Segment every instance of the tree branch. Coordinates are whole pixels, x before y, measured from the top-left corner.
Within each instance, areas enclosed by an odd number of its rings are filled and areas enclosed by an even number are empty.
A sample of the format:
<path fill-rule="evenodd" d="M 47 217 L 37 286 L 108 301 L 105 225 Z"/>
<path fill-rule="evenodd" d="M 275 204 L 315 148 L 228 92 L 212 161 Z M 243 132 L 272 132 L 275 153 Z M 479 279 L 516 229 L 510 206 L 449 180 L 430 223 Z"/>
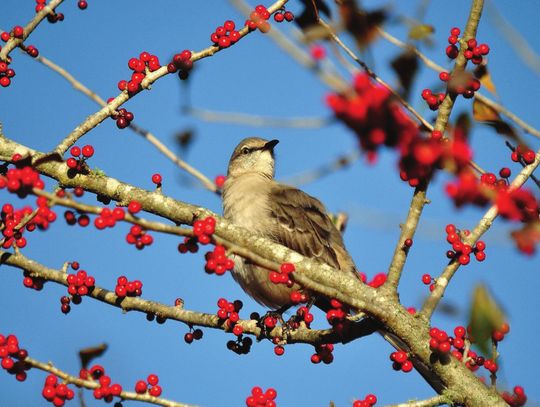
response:
<path fill-rule="evenodd" d="M 460 266 L 460 264 L 456 259 L 451 262 L 448 265 L 436 280 L 434 289 L 424 303 L 419 315 L 429 321 L 434 311 L 442 298 L 449 283 Z M 463 242 L 473 246 L 479 239 L 491 226 L 498 215 L 497 206 L 493 205 L 485 214 L 468 237 Z M 510 185 L 510 189 L 517 189 L 522 186 L 540 164 L 540 149 L 536 155 L 534 162 L 524 167 L 518 175 L 514 179 Z"/>
<path fill-rule="evenodd" d="M 24 28 L 23 38 L 10 38 L 0 51 L 0 60 L 3 61 L 8 62 L 10 52 L 23 43 L 30 35 L 41 22 L 44 19 L 58 7 L 64 0 L 51 0 L 42 10 L 37 13 L 34 17 Z"/>
<path fill-rule="evenodd" d="M 107 105 L 97 112 L 90 116 L 80 124 L 57 145 L 53 152 L 61 156 L 74 144 L 82 137 L 114 113 L 120 106 L 140 92 L 130 95 L 127 91 L 123 91 Z M 144 80 L 140 84 L 142 90 L 150 89 L 152 84 L 162 77 L 169 74 L 166 66 L 163 66 L 155 71 L 147 73 Z M 191 61 L 195 62 L 204 58 L 210 57 L 223 50 L 222 48 L 212 45 L 200 51 L 192 52 Z M 266 9 L 271 13 L 281 8 L 289 0 L 278 0 Z M 250 33 L 249 27 L 244 27 L 239 30 L 241 38 Z"/>
<path fill-rule="evenodd" d="M 71 384 L 91 390 L 101 387 L 98 381 L 88 380 L 82 379 L 57 368 L 51 362 L 45 363 L 29 357 L 24 358 L 25 363 L 33 367 L 53 374 L 62 379 L 64 383 Z M 123 400 L 132 400 L 168 407 L 193 407 L 190 405 L 166 399 L 159 397 L 155 397 L 148 394 L 140 394 L 126 391 L 122 391 L 119 397 Z"/>
<path fill-rule="evenodd" d="M 495 110 L 509 118 L 511 120 L 524 131 L 536 137 L 540 138 L 540 131 L 524 121 L 518 116 L 500 104 L 476 91 L 475 98 L 476 98 Z M 380 28 L 378 30 L 381 36 L 391 43 L 403 49 L 412 50 L 425 64 L 429 68 L 438 72 L 446 71 L 443 67 L 439 65 L 429 58 L 415 47 L 402 41 Z"/>
<path fill-rule="evenodd" d="M 429 399 L 413 401 L 398 404 L 390 405 L 385 406 L 387 407 L 434 407 L 447 404 L 451 401 L 444 395 L 439 395 L 433 397 Z"/>
<path fill-rule="evenodd" d="M 84 296 L 127 311 L 135 311 L 185 323 L 190 326 L 198 326 L 231 332 L 226 322 L 218 318 L 216 314 L 210 314 L 187 310 L 177 306 L 171 306 L 155 301 L 148 300 L 138 297 L 118 297 L 114 292 L 96 285 L 91 292 Z M 244 334 L 252 335 L 258 338 L 266 336 L 270 339 L 276 337 L 283 338 L 287 344 L 301 343 L 315 345 L 326 343 L 333 343 L 348 342 L 375 332 L 375 327 L 367 321 L 355 324 L 343 335 L 338 334 L 332 329 L 314 330 L 302 327 L 294 330 L 285 330 L 278 326 L 268 332 L 263 332 L 259 326 L 257 320 L 240 320 L 236 323 L 242 326 Z M 44 280 L 68 287 L 66 272 L 49 268 L 18 253 L 12 253 L 0 250 L 0 263 L 30 272 L 30 277 L 38 277 Z"/>

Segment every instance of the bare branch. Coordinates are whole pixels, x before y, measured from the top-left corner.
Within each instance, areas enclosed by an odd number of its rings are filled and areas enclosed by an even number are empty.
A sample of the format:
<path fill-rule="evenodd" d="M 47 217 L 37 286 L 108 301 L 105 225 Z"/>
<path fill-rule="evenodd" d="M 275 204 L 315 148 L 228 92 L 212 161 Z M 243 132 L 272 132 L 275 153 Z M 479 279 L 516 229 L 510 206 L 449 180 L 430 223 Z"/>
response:
<path fill-rule="evenodd" d="M 293 128 L 315 129 L 327 126 L 332 122 L 331 118 L 305 117 L 295 117 L 291 118 L 285 117 L 271 117 L 234 112 L 222 112 L 214 111 L 192 107 L 189 107 L 184 110 L 188 114 L 203 121 L 243 125 L 258 127 Z"/>

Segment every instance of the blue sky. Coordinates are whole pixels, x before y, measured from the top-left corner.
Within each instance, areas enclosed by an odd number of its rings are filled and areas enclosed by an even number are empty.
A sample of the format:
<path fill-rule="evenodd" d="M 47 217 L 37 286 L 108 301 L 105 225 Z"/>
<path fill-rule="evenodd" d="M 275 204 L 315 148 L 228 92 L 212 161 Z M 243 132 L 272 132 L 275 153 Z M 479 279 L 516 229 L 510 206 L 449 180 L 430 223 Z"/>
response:
<path fill-rule="evenodd" d="M 311 346 L 288 346 L 283 357 L 276 357 L 269 342 L 256 343 L 249 355 L 239 356 L 226 350 L 227 333 L 205 330 L 204 340 L 186 346 L 182 339 L 188 327 L 170 321 L 162 325 L 147 322 L 142 314 L 125 313 L 86 298 L 66 316 L 60 313 L 60 299 L 66 288 L 48 284 L 41 293 L 23 288 L 18 270 L 0 267 L 0 333 L 15 333 L 34 358 L 49 361 L 68 372 L 78 373 L 77 350 L 106 341 L 110 348 L 100 360 L 114 380 L 131 389 L 136 381 L 152 373 L 159 374 L 165 397 L 201 406 L 241 406 L 254 385 L 278 390 L 278 405 L 350 405 L 353 400 L 374 392 L 382 405 L 431 396 L 432 392 L 416 373 L 405 374 L 391 370 L 390 346 L 375 336 L 335 348 L 335 362 L 328 366 L 310 364 Z M 211 0 L 205 2 L 161 0 L 155 2 L 90 0 L 87 11 L 79 11 L 73 1 L 60 6 L 66 21 L 53 25 L 44 22 L 26 43 L 36 45 L 42 54 L 62 66 L 105 99 L 118 93 L 116 83 L 129 75 L 127 60 L 145 50 L 159 56 L 162 62 L 185 48 L 199 50 L 209 45 L 209 34 L 227 19 L 244 20 L 228 2 Z M 247 297 L 229 276 L 207 276 L 203 271 L 203 254 L 181 256 L 176 252 L 177 238 L 156 235 L 154 245 L 140 252 L 125 243 L 126 224 L 107 231 L 66 227 L 61 219 L 46 233 L 32 233 L 24 254 L 56 269 L 66 261 L 77 260 L 103 287 L 112 288 L 119 274 L 142 280 L 144 298 L 172 304 L 179 296 L 189 309 L 215 313 L 218 297 L 244 300 L 244 316 L 263 309 Z M 224 172 L 232 150 L 240 139 L 254 135 L 282 140 L 277 147 L 277 178 L 284 178 L 318 166 L 356 148 L 358 142 L 346 128 L 338 123 L 319 129 L 258 128 L 202 121 L 182 114 L 180 107 L 188 91 L 174 77 L 166 77 L 124 106 L 135 114 L 135 120 L 175 150 L 174 133 L 189 128 L 197 134 L 192 147 L 181 156 L 211 178 Z M 328 89 L 260 33 L 254 33 L 232 48 L 199 62 L 191 79 L 189 97 L 194 107 L 277 117 L 327 117 L 331 114 L 323 102 Z M 461 268 L 443 300 L 459 309 L 458 317 L 435 314 L 434 325 L 449 330 L 466 321 L 471 291 L 479 281 L 487 285 L 505 309 L 512 331 L 502 344 L 501 389 L 523 384 L 531 400 L 540 400 L 537 372 L 540 356 L 531 345 L 539 333 L 537 288 L 540 283 L 538 258 L 519 255 L 508 238 L 508 223 L 497 221 L 486 237 L 487 261 Z M 361 162 L 303 187 L 306 191 L 322 200 L 330 211 L 345 211 L 351 216 L 344 239 L 359 268 L 370 276 L 386 270 L 413 191 L 397 178 L 395 152 L 384 151 L 375 166 Z M 51 71 L 17 52 L 13 53 L 16 76 L 11 87 L 0 90 L 0 121 L 7 136 L 41 151 L 50 149 L 98 107 Z M 108 119 L 83 139 L 96 147 L 91 163 L 112 177 L 152 190 L 151 175 L 157 171 L 164 176 L 164 194 L 221 212 L 219 198 L 188 181 L 188 177 L 133 132 L 117 129 L 113 120 Z M 404 274 L 400 295 L 404 304 L 419 306 L 427 290 L 420 280 L 423 273 L 439 274 L 446 263 L 444 225 L 455 222 L 460 228 L 472 228 L 484 212 L 479 209 L 455 210 L 443 193 L 448 176 L 439 173 L 428 192 L 432 203 L 426 207 Z M 536 128 L 540 127 L 536 104 L 540 93 L 539 76 L 526 66 L 487 14 L 480 24 L 478 39 L 490 45 L 489 66 L 502 103 Z M 450 27 L 464 25 L 470 1 L 431 1 L 424 20 L 435 27 L 434 46 L 422 49 L 441 65 L 449 64 L 443 52 Z M 536 16 L 540 10 L 537 1 L 491 1 L 536 51 L 540 51 L 540 34 Z M 477 124 L 472 133 L 475 161 L 493 172 L 506 165 L 517 171 L 500 136 Z M 23 385 L 0 371 L 0 405 L 47 405 L 40 395 L 45 373 L 32 371 Z M 17 24 L 24 25 L 33 15 L 34 1 L 3 0 L 0 27 L 5 30 Z M 379 39 L 364 57 L 385 80 L 396 83 L 388 64 L 398 49 Z M 437 74 L 422 68 L 410 101 L 428 120 L 434 117 L 418 97 L 422 88 L 436 86 Z M 391 10 L 413 18 L 419 0 L 394 3 Z M 394 21 L 386 28 L 401 39 L 407 35 L 402 26 Z M 454 113 L 470 109 L 470 102 L 459 102 Z M 364 1 L 367 8 L 389 5 L 378 1 Z M 87 406 L 102 405 L 86 393 Z M 290 1 L 291 11 L 299 11 L 299 2 Z M 1 192 L 0 202 L 14 199 Z M 316 318 L 321 325 L 325 316 L 317 312 Z M 537 150 L 540 142 L 527 138 Z M 85 196 L 87 202 L 96 203 L 93 196 Z"/>

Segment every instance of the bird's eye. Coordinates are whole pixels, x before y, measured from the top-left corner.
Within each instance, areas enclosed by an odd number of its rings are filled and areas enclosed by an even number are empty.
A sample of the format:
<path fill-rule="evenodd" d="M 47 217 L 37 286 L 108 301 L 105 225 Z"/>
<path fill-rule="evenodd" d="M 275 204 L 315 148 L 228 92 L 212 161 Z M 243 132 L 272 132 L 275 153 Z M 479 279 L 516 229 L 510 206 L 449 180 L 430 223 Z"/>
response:
<path fill-rule="evenodd" d="M 247 147 L 243 147 L 241 151 L 243 153 L 241 154 L 246 154 L 250 153 L 250 149 Z"/>

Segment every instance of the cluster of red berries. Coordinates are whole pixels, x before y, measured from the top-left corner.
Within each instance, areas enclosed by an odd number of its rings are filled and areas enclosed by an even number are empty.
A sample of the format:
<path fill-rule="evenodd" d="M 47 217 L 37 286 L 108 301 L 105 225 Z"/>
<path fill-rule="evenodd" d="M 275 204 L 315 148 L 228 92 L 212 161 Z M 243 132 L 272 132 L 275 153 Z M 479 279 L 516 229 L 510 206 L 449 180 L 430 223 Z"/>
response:
<path fill-rule="evenodd" d="M 291 275 L 295 270 L 294 264 L 290 263 L 283 263 L 280 267 L 280 272 L 275 271 L 271 271 L 269 275 L 270 281 L 275 284 L 284 284 L 288 287 L 292 287 L 294 283 Z"/>
<path fill-rule="evenodd" d="M 334 327 L 338 327 L 338 325 L 343 324 L 345 319 L 348 314 L 348 310 L 344 307 L 342 303 L 336 299 L 331 299 L 330 302 L 331 309 L 327 310 L 326 317 L 328 323 Z"/>
<path fill-rule="evenodd" d="M 161 66 L 158 57 L 145 51 L 139 55 L 139 58 L 133 57 L 128 62 L 128 66 L 133 72 L 129 81 L 124 80 L 118 81 L 118 89 L 122 91 L 126 91 L 130 94 L 134 94 L 141 90 L 141 84 L 145 77 L 147 71 L 152 72 L 158 70 Z"/>
<path fill-rule="evenodd" d="M 39 277 L 31 276 L 31 273 L 29 271 L 25 270 L 23 273 L 23 285 L 27 288 L 33 289 L 37 291 L 43 290 L 42 289 L 46 281 L 43 278 Z"/>
<path fill-rule="evenodd" d="M 10 374 L 14 374 L 17 381 L 25 381 L 27 376 L 26 371 L 30 369 L 30 365 L 27 365 L 24 361 L 28 355 L 28 352 L 24 349 L 20 348 L 17 337 L 11 334 L 6 336 L 0 334 L 0 360 L 1 358 L 0 366 Z M 17 361 L 13 360 L 17 358 Z"/>
<path fill-rule="evenodd" d="M 193 61 L 191 60 L 192 54 L 190 50 L 184 50 L 180 53 L 174 55 L 172 61 L 167 66 L 167 71 L 170 73 L 174 73 L 178 71 L 178 75 L 181 80 L 184 80 L 188 78 L 189 74 L 193 67 Z"/>
<path fill-rule="evenodd" d="M 66 400 L 70 400 L 73 399 L 75 394 L 73 390 L 69 388 L 67 384 L 63 383 L 58 383 L 58 378 L 54 374 L 50 374 L 45 378 L 44 386 L 42 391 L 42 395 L 46 400 L 50 402 L 56 407 L 60 407 L 64 406 Z"/>
<path fill-rule="evenodd" d="M 137 225 L 132 225 L 129 232 L 126 236 L 127 243 L 135 246 L 138 250 L 142 250 L 145 247 L 153 244 L 153 237 L 144 230 L 141 226 Z"/>
<path fill-rule="evenodd" d="M 314 319 L 314 315 L 311 313 L 309 308 L 305 306 L 302 306 L 297 309 L 295 317 L 291 319 L 294 321 L 290 321 L 288 324 L 294 329 L 295 329 L 299 327 L 299 321 L 304 321 L 308 328 L 311 323 L 312 323 Z"/>
<path fill-rule="evenodd" d="M 500 342 L 505 339 L 505 335 L 509 333 L 510 329 L 509 324 L 505 322 L 506 323 L 503 323 L 499 329 L 495 329 L 492 333 L 492 340 L 495 342 Z"/>
<path fill-rule="evenodd" d="M 508 392 L 502 392 L 502 398 L 512 407 L 520 407 L 526 405 L 527 397 L 522 386 L 515 386 L 513 389 L 513 395 Z"/>
<path fill-rule="evenodd" d="M 330 343 L 326 344 L 319 344 L 315 346 L 315 352 L 310 359 L 313 364 L 317 364 L 321 362 L 321 361 L 325 364 L 329 364 L 333 362 L 334 358 L 333 353 L 332 353 L 334 349 L 334 345 Z"/>
<path fill-rule="evenodd" d="M 262 33 L 267 33 L 270 29 L 270 25 L 267 20 L 270 18 L 270 13 L 264 5 L 257 5 L 254 10 L 250 15 L 249 19 L 245 21 L 245 25 L 252 31 L 258 28 Z"/>
<path fill-rule="evenodd" d="M 290 22 L 294 20 L 294 15 L 291 11 L 287 11 L 283 6 L 281 9 L 277 11 L 274 15 L 274 20 L 279 23 L 283 22 L 284 21 Z"/>
<path fill-rule="evenodd" d="M 507 188 L 502 190 L 498 193 L 495 201 L 498 211 L 501 216 L 510 220 L 532 224 L 537 221 L 540 214 L 540 208 L 539 203 L 532 192 L 530 190 L 522 188 L 516 189 Z"/>
<path fill-rule="evenodd" d="M 219 309 L 216 314 L 220 320 L 225 321 L 228 327 L 236 336 L 240 336 L 243 332 L 242 327 L 236 324 L 240 318 L 238 313 L 243 308 L 243 304 L 240 300 L 236 300 L 232 302 L 227 301 L 225 298 L 220 298 L 217 302 Z"/>
<path fill-rule="evenodd" d="M 391 97 L 391 93 L 385 88 L 372 82 L 367 74 L 361 73 L 354 78 L 353 91 L 345 94 L 331 94 L 327 96 L 326 102 L 337 118 L 343 121 L 356 135 L 359 140 L 361 148 L 368 153 L 367 158 L 373 162 L 376 158 L 376 151 L 380 146 L 397 147 L 417 137 L 418 129 L 416 125 L 405 113 L 395 100 Z"/>
<path fill-rule="evenodd" d="M 370 407 L 375 405 L 377 401 L 377 397 L 376 396 L 372 394 L 368 394 L 363 400 L 355 400 L 352 405 L 352 407 Z"/>
<path fill-rule="evenodd" d="M 27 54 L 33 58 L 37 58 L 38 54 L 39 56 L 39 51 L 34 45 L 24 46 L 21 45 L 20 48 L 22 48 Z"/>
<path fill-rule="evenodd" d="M 97 229 L 101 230 L 108 227 L 111 228 L 115 226 L 117 221 L 121 221 L 125 219 L 125 214 L 124 209 L 120 207 L 116 207 L 112 209 L 105 207 L 101 211 L 100 215 L 94 219 L 94 224 Z"/>
<path fill-rule="evenodd" d="M 511 157 L 512 161 L 516 162 L 520 162 L 525 165 L 532 164 L 535 160 L 535 155 L 534 151 L 523 145 L 519 145 L 512 150 Z"/>
<path fill-rule="evenodd" d="M 475 96 L 473 95 L 480 89 L 481 85 L 481 81 L 468 72 L 463 72 L 450 76 L 449 74 L 445 75 L 445 71 L 438 75 L 441 80 L 447 79 L 447 87 L 449 91 L 456 94 L 461 95 L 466 99 L 470 99 Z"/>
<path fill-rule="evenodd" d="M 221 48 L 226 48 L 234 44 L 242 38 L 240 32 L 235 29 L 236 27 L 234 21 L 230 20 L 226 20 L 222 26 L 218 26 L 215 30 L 211 35 L 210 38 L 213 43 Z"/>
<path fill-rule="evenodd" d="M 67 209 L 64 213 L 64 217 L 66 221 L 67 224 L 73 226 L 71 225 L 79 224 L 79 226 L 84 227 L 88 226 L 90 222 L 90 219 L 88 215 L 83 213 L 78 216 L 72 211 L 68 210 Z"/>
<path fill-rule="evenodd" d="M 485 260 L 486 257 L 485 252 L 486 244 L 482 241 L 477 241 L 474 247 L 463 242 L 460 235 L 461 233 L 453 224 L 448 224 L 445 229 L 447 236 L 447 242 L 452 244 L 452 250 L 447 251 L 447 257 L 451 259 L 457 258 L 458 262 L 462 265 L 469 265 L 471 253 L 475 255 L 476 260 L 480 262 Z M 466 236 L 470 235 L 470 231 L 464 230 L 462 233 Z"/>
<path fill-rule="evenodd" d="M 178 251 L 183 254 L 188 252 L 192 253 L 196 253 L 197 252 L 199 248 L 197 242 L 197 238 L 189 237 L 185 237 L 183 243 L 178 244 Z"/>
<path fill-rule="evenodd" d="M 359 273 L 362 282 L 373 288 L 377 288 L 381 286 L 385 283 L 387 279 L 387 275 L 384 273 L 378 273 L 373 277 L 371 281 L 369 281 L 368 283 L 366 274 L 362 272 Z"/>
<path fill-rule="evenodd" d="M 118 297 L 122 297 L 122 298 L 127 296 L 131 297 L 138 296 L 142 295 L 142 283 L 140 280 L 128 281 L 127 277 L 123 276 L 119 276 L 117 280 L 117 284 L 115 288 L 115 293 Z"/>
<path fill-rule="evenodd" d="M 78 270 L 75 274 L 68 274 L 68 275 L 66 280 L 68 284 L 68 292 L 72 297 L 78 296 L 80 297 L 92 292 L 94 288 L 95 284 L 95 278 L 87 273 L 85 270 Z M 74 270 L 78 269 L 79 263 L 74 261 L 71 266 Z"/>
<path fill-rule="evenodd" d="M 481 64 L 483 61 L 483 56 L 489 54 L 490 49 L 487 44 L 478 44 L 477 39 L 472 38 L 467 41 L 467 48 L 464 52 L 464 56 L 467 60 L 471 60 L 475 65 Z M 458 56 L 459 52 L 457 45 L 461 31 L 458 27 L 453 27 L 450 31 L 450 36 L 448 37 L 448 41 L 449 45 L 446 49 L 446 53 L 449 58 L 454 59 Z"/>
<path fill-rule="evenodd" d="M 429 334 L 431 338 L 429 342 L 429 346 L 431 350 L 443 354 L 445 354 L 450 352 L 452 344 L 452 341 L 446 332 L 434 327 L 430 329 Z"/>
<path fill-rule="evenodd" d="M 33 188 L 40 189 L 44 189 L 44 183 L 37 171 L 30 166 L 25 164 L 26 160 L 23 160 L 21 154 L 14 154 L 11 161 L 15 164 L 15 168 L 9 168 L 8 170 L 6 165 L 0 166 L 0 189 L 7 188 L 8 192 L 15 193 L 22 199 L 31 193 Z"/>
<path fill-rule="evenodd" d="M 121 108 L 116 111 L 117 112 L 110 117 L 117 122 L 116 123 L 116 124 L 119 129 L 123 129 L 129 126 L 134 119 L 134 114 L 126 109 L 125 108 Z"/>
<path fill-rule="evenodd" d="M 155 397 L 159 397 L 162 393 L 162 388 L 158 385 L 159 381 L 159 377 L 155 374 L 151 374 L 147 376 L 147 381 L 141 380 L 137 381 L 135 385 L 135 392 L 138 394 L 145 394 L 147 393 Z"/>
<path fill-rule="evenodd" d="M 431 89 L 430 89 L 425 88 L 421 93 L 422 99 L 424 99 L 428 105 L 429 108 L 434 111 L 438 109 L 440 105 L 444 100 L 447 94 L 443 93 L 433 93 Z"/>
<path fill-rule="evenodd" d="M 70 151 L 71 157 L 66 160 L 66 164 L 69 169 L 79 173 L 85 173 L 88 171 L 88 167 L 86 164 L 86 160 L 94 155 L 94 147 L 90 145 L 86 145 L 81 148 L 77 146 L 71 147 Z"/>
<path fill-rule="evenodd" d="M 17 25 L 12 28 L 11 32 L 7 32 L 7 31 L 3 32 L 0 34 L 0 38 L 3 42 L 7 42 L 8 41 L 13 37 L 13 38 L 22 39 L 24 36 L 24 28 L 21 26 Z"/>
<path fill-rule="evenodd" d="M 304 303 L 308 302 L 309 298 L 307 294 L 297 290 L 295 290 L 291 292 L 290 297 L 292 303 L 295 304 Z"/>
<path fill-rule="evenodd" d="M 27 222 L 24 228 L 18 226 L 26 219 L 32 215 L 33 211 L 30 206 L 26 206 L 20 209 L 16 209 L 10 204 L 3 204 L 0 215 L 0 226 L 2 226 L 2 234 L 3 238 L 2 247 L 7 249 L 15 244 L 19 249 L 25 247 L 27 243 L 26 239 L 23 235 L 25 231 L 31 232 L 37 229 L 46 230 L 51 222 L 56 221 L 56 214 L 49 207 L 46 199 L 40 196 L 37 200 L 37 214 Z"/>
<path fill-rule="evenodd" d="M 123 390 L 122 385 L 115 383 L 113 384 L 110 376 L 105 374 L 105 369 L 100 365 L 95 365 L 88 369 L 81 369 L 79 376 L 81 379 L 88 380 L 97 380 L 100 386 L 94 389 L 93 394 L 96 399 L 102 399 L 108 403 L 112 402 L 114 396 L 120 397 Z"/>
<path fill-rule="evenodd" d="M 207 252 L 205 256 L 206 263 L 204 269 L 206 273 L 211 274 L 222 275 L 228 270 L 232 270 L 234 267 L 234 261 L 226 256 L 225 247 L 220 245 L 216 245 L 213 251 Z"/>
<path fill-rule="evenodd" d="M 222 189 L 224 185 L 226 180 L 226 176 L 222 175 L 219 175 L 215 177 L 214 182 L 217 187 L 217 188 Z"/>
<path fill-rule="evenodd" d="M 397 371 L 401 370 L 406 373 L 410 372 L 413 368 L 413 363 L 409 360 L 408 353 L 404 351 L 397 351 L 395 352 L 391 352 L 390 359 L 393 363 L 392 368 Z"/>
<path fill-rule="evenodd" d="M 264 392 L 261 387 L 256 386 L 251 389 L 251 395 L 246 398 L 246 407 L 276 407 L 276 403 L 275 400 L 277 396 L 276 390 L 272 388 L 269 388 Z"/>
<path fill-rule="evenodd" d="M 191 344 L 194 340 L 198 340 L 202 339 L 203 335 L 203 331 L 199 328 L 193 330 L 190 326 L 190 331 L 185 334 L 184 337 L 184 341 L 189 344 Z"/>
<path fill-rule="evenodd" d="M 193 224 L 193 234 L 197 239 L 199 243 L 205 245 L 211 242 L 211 236 L 215 231 L 216 219 L 211 216 L 201 220 L 196 220 Z"/>
<path fill-rule="evenodd" d="M 11 80 L 15 75 L 15 70 L 11 68 L 9 68 L 9 63 L 0 61 L 0 86 L 3 87 L 7 87 L 11 84 Z M 1 51 L 1 46 L 0 49 Z"/>

